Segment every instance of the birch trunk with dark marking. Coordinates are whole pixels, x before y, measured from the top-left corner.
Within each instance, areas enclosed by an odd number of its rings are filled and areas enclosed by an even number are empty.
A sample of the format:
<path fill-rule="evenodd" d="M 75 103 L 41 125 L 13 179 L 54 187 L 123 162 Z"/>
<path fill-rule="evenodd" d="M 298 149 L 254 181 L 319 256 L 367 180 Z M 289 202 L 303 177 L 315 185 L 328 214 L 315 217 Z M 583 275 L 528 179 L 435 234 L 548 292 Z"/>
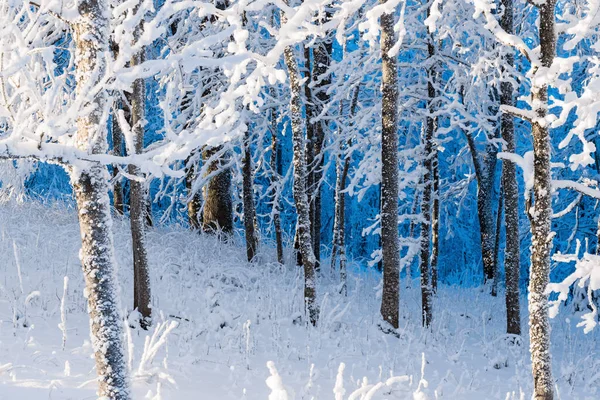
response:
<path fill-rule="evenodd" d="M 427 105 L 427 110 L 428 114 L 425 121 L 423 142 L 424 146 L 424 158 L 423 193 L 421 207 L 421 212 L 423 220 L 421 224 L 420 253 L 421 294 L 422 306 L 422 323 L 424 327 L 430 327 L 432 319 L 432 280 L 430 266 L 430 250 L 431 230 L 432 212 L 431 212 L 433 188 L 433 165 L 436 154 L 436 149 L 434 148 L 435 120 L 433 116 L 434 107 L 433 102 L 436 96 L 436 91 L 434 86 L 435 72 L 431 66 L 427 70 L 427 90 L 428 94 Z M 435 55 L 435 51 L 433 43 L 433 39 L 430 32 L 430 36 L 427 44 L 428 50 L 428 55 L 430 59 Z M 429 18 L 430 10 L 428 7 L 427 15 Z"/>
<path fill-rule="evenodd" d="M 222 148 L 219 146 L 213 147 L 205 148 L 203 152 L 203 161 L 210 163 L 206 172 L 206 176 L 214 174 L 209 180 L 204 189 L 203 230 L 208 233 L 214 233 L 221 232 L 227 235 L 233 234 L 233 211 L 231 191 L 231 171 L 228 165 L 228 160 L 226 154 L 221 154 Z"/>
<path fill-rule="evenodd" d="M 244 149 L 242 170 L 243 176 L 243 207 L 244 213 L 243 217 L 244 221 L 246 248 L 248 261 L 250 262 L 255 258 L 258 247 L 258 239 L 255 226 L 256 218 L 253 189 L 253 178 L 252 161 L 250 141 L 251 137 L 249 129 L 247 130 L 244 139 Z"/>
<path fill-rule="evenodd" d="M 554 400 L 554 383 L 551 370 L 550 339 L 547 286 L 549 282 L 550 264 L 550 257 L 553 235 L 551 231 L 552 203 L 551 164 L 551 150 L 549 128 L 545 119 L 548 113 L 548 85 L 535 80 L 537 71 L 533 71 L 531 99 L 536 117 L 532 123 L 532 130 L 534 154 L 534 204 L 529 211 L 532 238 L 531 251 L 531 266 L 529 288 L 529 308 L 530 348 L 534 381 L 534 400 Z M 556 53 L 555 8 L 556 0 L 548 0 L 539 6 L 539 34 L 541 67 L 550 68 Z"/>
<path fill-rule="evenodd" d="M 71 179 L 77 204 L 82 244 L 80 255 L 86 286 L 91 337 L 98 377 L 98 397 L 114 400 L 130 400 L 129 381 L 122 340 L 123 332 L 121 310 L 115 273 L 114 253 L 107 167 L 98 163 L 89 163 L 83 168 L 71 169 Z M 76 73 L 76 94 L 81 98 L 89 97 L 83 102 L 77 121 L 76 146 L 81 151 L 96 154 L 104 154 L 108 151 L 106 111 L 108 106 L 107 91 L 96 86 L 106 73 L 106 55 L 108 51 L 109 23 L 109 5 L 103 0 L 82 0 L 78 4 L 79 15 L 73 25 Z M 99 90 L 91 96 L 90 88 Z"/>
<path fill-rule="evenodd" d="M 151 323 L 151 292 L 148 259 L 146 245 L 146 225 L 147 211 L 146 186 L 144 182 L 133 179 L 130 182 L 130 221 L 132 240 L 134 280 L 134 308 L 141 314 L 140 327 L 147 330 Z M 145 79 L 138 78 L 134 81 L 130 98 L 131 110 L 131 127 L 134 147 L 132 151 L 136 154 L 142 154 L 144 146 L 145 114 Z M 141 49 L 131 60 L 132 67 L 142 64 L 145 60 L 145 50 Z M 134 165 L 128 165 L 128 173 L 134 177 L 143 178 L 138 167 Z M 141 27 L 137 27 L 134 35 L 137 39 L 140 35 Z"/>
<path fill-rule="evenodd" d="M 307 173 L 304 134 L 304 121 L 302 117 L 302 104 L 300 75 L 292 46 L 287 46 L 284 50 L 284 59 L 288 72 L 290 83 L 290 114 L 292 129 L 294 178 L 293 193 L 298 220 L 297 225 L 297 235 L 299 251 L 302 257 L 302 264 L 304 268 L 304 293 L 305 305 L 311 324 L 316 325 L 318 317 L 318 306 L 316 302 L 316 284 L 315 267 L 316 261 L 313 250 L 311 233 L 310 208 L 308 201 L 306 182 Z M 284 25 L 287 21 L 286 16 L 282 13 L 281 18 Z"/>
<path fill-rule="evenodd" d="M 398 157 L 398 138 L 397 123 L 398 101 L 397 61 L 396 56 L 390 56 L 389 53 L 396 41 L 396 36 L 394 32 L 394 12 L 381 14 L 380 20 L 381 34 L 380 38 L 382 63 L 382 146 L 381 209 L 381 238 L 383 270 L 383 288 L 381 308 L 381 315 L 386 322 L 396 330 L 399 325 L 399 257 L 398 212 L 398 172 L 399 168 Z M 388 0 L 380 0 L 381 5 Z"/>
<path fill-rule="evenodd" d="M 519 195 L 515 164 L 505 159 L 502 164 L 502 185 L 504 192 L 504 216 L 506 236 L 505 245 L 505 298 L 507 321 L 507 334 L 521 335 L 520 306 L 520 292 L 519 288 L 520 274 L 520 251 L 519 228 Z M 515 153 L 516 147 L 513 116 L 504 112 L 501 117 L 501 135 L 506 144 L 505 152 Z M 504 10 L 500 23 L 503 29 L 509 33 L 513 33 L 513 0 L 503 0 Z M 506 81 L 501 83 L 501 105 L 514 106 L 513 89 L 511 82 Z M 511 67 L 515 61 L 512 52 L 508 52 L 505 57 L 505 63 Z"/>

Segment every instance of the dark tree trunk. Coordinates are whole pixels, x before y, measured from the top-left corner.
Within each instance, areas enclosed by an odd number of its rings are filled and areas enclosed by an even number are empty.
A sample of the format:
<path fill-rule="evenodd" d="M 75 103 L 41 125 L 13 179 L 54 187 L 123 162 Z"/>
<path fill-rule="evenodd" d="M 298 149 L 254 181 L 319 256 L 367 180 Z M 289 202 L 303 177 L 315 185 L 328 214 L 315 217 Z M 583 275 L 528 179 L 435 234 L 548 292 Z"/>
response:
<path fill-rule="evenodd" d="M 252 161 L 250 141 L 250 131 L 248 130 L 245 135 L 244 141 L 243 170 L 243 197 L 244 219 L 245 236 L 246 242 L 247 258 L 250 263 L 255 258 L 258 246 L 258 239 L 255 227 L 256 216 L 253 191 L 253 180 Z"/>
<path fill-rule="evenodd" d="M 433 170 L 433 199 L 432 222 L 432 246 L 431 269 L 431 285 L 433 294 L 437 293 L 438 279 L 439 248 L 440 247 L 439 240 L 440 210 L 439 197 L 440 199 L 439 178 L 439 158 L 436 150 L 434 157 L 432 166 Z"/>
<path fill-rule="evenodd" d="M 431 66 L 427 71 L 428 82 L 427 83 L 428 93 L 427 108 L 428 114 L 425 122 L 423 144 L 424 142 L 424 161 L 423 194 L 421 206 L 421 210 L 423 221 L 421 224 L 421 239 L 420 262 L 422 307 L 422 323 L 424 327 L 430 327 L 432 319 L 432 279 L 430 267 L 430 247 L 432 214 L 431 210 L 433 189 L 433 175 L 434 171 L 433 166 L 437 151 L 434 147 L 434 136 L 436 128 L 435 119 L 433 116 L 434 108 L 433 102 L 436 96 L 436 91 L 434 86 L 435 72 Z M 431 33 L 428 42 L 428 55 L 430 59 L 434 56 L 435 52 Z M 428 7 L 427 15 L 431 14 Z"/>
<path fill-rule="evenodd" d="M 504 192 L 504 216 L 506 233 L 505 256 L 505 283 L 506 289 L 505 298 L 507 318 L 507 334 L 521 335 L 520 306 L 520 292 L 519 288 L 520 274 L 520 251 L 519 228 L 519 195 L 515 164 L 504 159 L 502 171 L 502 185 Z M 507 113 L 503 113 L 501 119 L 501 133 L 506 145 L 505 151 L 511 153 L 516 152 L 516 146 L 514 132 L 514 121 L 513 116 Z M 513 5 L 512 0 L 503 0 L 504 12 L 501 21 L 502 28 L 509 33 L 513 33 Z M 511 82 L 501 82 L 501 104 L 510 106 L 514 106 L 513 89 Z M 514 57 L 511 50 L 506 56 L 505 62 L 511 67 L 514 62 Z"/>
<path fill-rule="evenodd" d="M 272 200 L 273 214 L 273 220 L 275 232 L 276 244 L 277 259 L 280 264 L 284 263 L 282 234 L 280 216 L 280 192 L 279 183 L 282 171 L 278 133 L 278 128 L 276 108 L 274 106 L 271 110 L 271 118 L 272 144 L 270 164 L 271 168 L 271 185 L 274 189 Z M 275 91 L 271 88 L 271 96 L 275 99 Z"/>
<path fill-rule="evenodd" d="M 221 232 L 228 235 L 233 234 L 233 211 L 231 191 L 231 171 L 228 165 L 228 160 L 226 154 L 220 154 L 216 160 L 214 156 L 221 152 L 222 148 L 219 146 L 204 149 L 203 154 L 204 162 L 210 163 L 207 169 L 206 176 L 216 173 L 208 182 L 205 187 L 204 196 L 203 227 L 204 231 L 208 233 L 214 233 Z"/>
<path fill-rule="evenodd" d="M 194 190 L 194 184 L 197 179 L 197 174 L 196 169 L 199 168 L 193 161 L 193 155 L 186 160 L 186 176 L 185 181 L 188 198 L 187 205 L 187 212 L 190 228 L 195 231 L 200 230 L 202 218 L 201 212 L 202 208 L 202 199 L 199 190 Z"/>
<path fill-rule="evenodd" d="M 500 188 L 500 192 L 498 202 L 496 221 L 496 233 L 495 237 L 494 258 L 494 267 L 493 272 L 494 276 L 492 284 L 491 293 L 492 297 L 496 297 L 497 295 L 499 280 L 499 245 L 501 237 L 501 224 L 502 220 L 503 200 L 503 187 L 501 184 Z"/>
<path fill-rule="evenodd" d="M 113 106 L 112 129 L 113 155 L 118 156 L 124 156 L 123 145 L 123 134 L 119 123 L 117 114 L 121 107 L 121 100 L 115 100 Z M 113 203 L 115 209 L 119 215 L 124 215 L 124 210 L 123 187 L 121 179 L 116 178 L 119 173 L 117 165 L 113 165 L 113 171 Z"/>
<path fill-rule="evenodd" d="M 140 327 L 146 330 L 151 323 L 151 293 L 148 260 L 145 239 L 147 204 L 145 183 L 135 180 L 130 180 L 130 220 L 133 252 L 134 286 L 134 308 L 141 314 Z M 145 114 L 145 79 L 136 79 L 133 84 L 131 96 L 131 127 L 133 136 L 134 152 L 138 154 L 142 153 L 144 146 Z M 145 51 L 143 49 L 132 58 L 131 66 L 141 65 L 145 60 Z M 134 165 L 128 165 L 129 175 L 142 178 L 139 168 Z"/>
<path fill-rule="evenodd" d="M 398 101 L 397 60 L 395 56 L 390 57 L 389 53 L 396 40 L 394 29 L 394 12 L 381 14 L 380 23 L 381 33 L 382 81 L 382 173 L 381 196 L 381 236 L 383 267 L 383 290 L 381 308 L 381 314 L 384 320 L 396 330 L 399 325 L 399 245 L 398 222 L 398 138 L 397 123 Z M 382 5 L 387 1 L 381 0 Z"/>

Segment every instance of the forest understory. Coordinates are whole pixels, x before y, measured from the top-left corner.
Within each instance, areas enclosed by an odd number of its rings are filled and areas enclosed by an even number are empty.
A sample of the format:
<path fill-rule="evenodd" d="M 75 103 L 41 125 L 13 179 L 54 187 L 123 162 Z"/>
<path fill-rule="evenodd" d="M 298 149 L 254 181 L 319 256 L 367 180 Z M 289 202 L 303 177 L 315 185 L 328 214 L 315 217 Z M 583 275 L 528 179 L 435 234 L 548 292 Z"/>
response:
<path fill-rule="evenodd" d="M 378 314 L 381 274 L 372 268 L 350 262 L 348 297 L 340 295 L 337 275 L 324 267 L 318 279 L 320 316 L 317 328 L 304 322 L 303 275 L 286 251 L 284 265 L 277 264 L 272 247 L 262 246 L 256 262 L 249 264 L 240 237 L 224 243 L 213 235 L 201 235 L 173 225 L 148 229 L 148 252 L 151 269 L 153 325 L 147 332 L 135 326 L 135 317 L 126 329 L 126 351 L 134 399 L 351 399 L 531 399 L 533 385 L 527 333 L 520 337 L 505 335 L 506 320 L 503 293 L 491 298 L 487 289 L 441 285 L 432 305 L 438 314 L 431 329 L 421 327 L 420 289 L 417 279 L 411 284 L 402 276 L 398 337 L 380 332 Z M 50 206 L 32 202 L 21 204 L 12 201 L 0 207 L 0 296 L 0 400 L 95 399 L 97 388 L 84 287 L 78 253 L 81 245 L 76 211 L 62 204 Z M 596 329 L 585 336 L 576 326 L 580 319 L 570 303 L 551 321 L 552 361 L 555 373 L 557 398 L 589 400 L 600 398 L 600 359 L 598 355 L 600 331 Z M 128 219 L 115 219 L 114 238 L 122 303 L 132 305 L 132 271 L 131 238 Z M 522 298 L 522 322 L 526 321 L 526 299 Z M 274 376 L 266 364 L 271 360 L 278 374 Z"/>

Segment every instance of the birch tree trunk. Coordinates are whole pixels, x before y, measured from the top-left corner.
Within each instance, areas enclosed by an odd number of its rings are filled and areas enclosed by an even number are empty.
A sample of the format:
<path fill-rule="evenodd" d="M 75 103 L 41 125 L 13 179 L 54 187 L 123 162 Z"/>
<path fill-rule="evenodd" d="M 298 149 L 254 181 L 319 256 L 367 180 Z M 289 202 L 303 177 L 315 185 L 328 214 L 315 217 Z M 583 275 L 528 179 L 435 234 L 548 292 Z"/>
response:
<path fill-rule="evenodd" d="M 390 56 L 389 53 L 396 40 L 394 29 L 394 11 L 380 15 L 381 37 L 382 77 L 382 172 L 381 195 L 381 240 L 383 267 L 383 290 L 381 308 L 381 314 L 384 320 L 396 330 L 399 325 L 399 246 L 398 223 L 398 140 L 397 121 L 398 99 L 397 60 L 395 56 Z M 381 5 L 388 0 L 380 0 Z"/>
<path fill-rule="evenodd" d="M 504 217 L 506 234 L 505 255 L 505 284 L 506 288 L 505 297 L 507 321 L 507 334 L 521 335 L 520 308 L 520 292 L 519 288 L 520 274 L 519 210 L 519 195 L 515 164 L 505 159 L 502 164 L 502 185 L 504 192 Z M 516 146 L 514 132 L 514 121 L 513 116 L 504 112 L 501 117 L 501 131 L 502 137 L 506 144 L 504 151 L 511 153 L 516 152 Z M 513 5 L 512 0 L 502 0 L 504 11 L 500 22 L 503 29 L 509 33 L 513 33 Z M 501 105 L 514 106 L 513 89 L 511 82 L 501 82 Z M 506 56 L 505 63 L 512 67 L 514 61 L 514 55 L 510 51 Z"/>
<path fill-rule="evenodd" d="M 304 128 L 302 116 L 301 89 L 300 77 L 292 46 L 287 46 L 284 50 L 284 60 L 288 70 L 291 90 L 290 105 L 292 132 L 294 173 L 293 194 L 298 218 L 297 227 L 298 246 L 302 257 L 302 264 L 304 268 L 304 278 L 305 284 L 304 291 L 305 305 L 311 324 L 316 325 L 318 317 L 318 306 L 316 302 L 316 292 L 315 269 L 316 260 L 313 252 L 310 219 L 310 211 L 307 194 L 306 181 L 307 170 L 304 137 Z M 287 21 L 286 16 L 282 13 L 281 18 L 284 25 Z"/>
<path fill-rule="evenodd" d="M 130 219 L 133 253 L 134 287 L 134 308 L 141 314 L 140 327 L 147 330 L 151 323 L 151 294 L 149 270 L 146 243 L 146 216 L 147 210 L 146 197 L 146 184 L 132 178 L 130 182 Z M 134 147 L 133 151 L 137 154 L 143 153 L 144 143 L 145 117 L 145 79 L 136 79 L 133 84 L 131 96 L 131 123 Z M 135 55 L 131 61 L 132 66 L 141 65 L 145 60 L 145 50 L 143 49 Z M 134 165 L 129 165 L 128 170 L 130 175 L 142 178 L 139 168 Z M 141 27 L 137 27 L 135 36 L 139 38 Z"/>
<path fill-rule="evenodd" d="M 82 244 L 80 256 L 86 287 L 92 344 L 94 350 L 99 387 L 97 396 L 117 400 L 130 400 L 128 373 L 124 356 L 121 308 L 114 268 L 114 253 L 108 179 L 108 172 L 105 166 L 97 163 L 89 163 L 86 168 L 71 170 L 71 177 L 78 210 Z M 75 43 L 76 92 L 79 97 L 90 96 L 90 88 L 94 88 L 103 77 L 106 70 L 106 54 L 108 50 L 109 20 L 107 3 L 103 0 L 83 0 L 78 3 L 79 16 L 73 26 Z M 86 110 L 77 120 L 76 146 L 83 151 L 96 154 L 104 154 L 107 150 L 107 124 L 105 113 L 107 106 L 107 93 L 101 89 L 93 97 L 83 103 L 82 110 Z"/>
<path fill-rule="evenodd" d="M 548 113 L 548 88 L 542 79 L 536 80 L 536 71 L 534 71 L 531 90 L 532 102 L 536 116 L 532 124 L 534 156 L 534 203 L 529 212 L 532 236 L 531 253 L 531 267 L 529 289 L 529 306 L 530 348 L 534 381 L 534 400 L 554 400 L 554 383 L 551 370 L 550 341 L 550 331 L 548 309 L 548 296 L 545 291 L 549 282 L 550 264 L 550 254 L 553 236 L 551 230 L 552 203 L 551 168 L 550 162 L 551 152 L 549 129 L 545 120 Z M 541 62 L 542 67 L 549 68 L 552 64 L 556 51 L 555 9 L 556 0 L 548 0 L 539 6 L 539 31 Z"/>
<path fill-rule="evenodd" d="M 255 227 L 256 216 L 253 192 L 253 179 L 252 162 L 250 142 L 250 133 L 248 129 L 245 134 L 244 141 L 243 175 L 243 199 L 244 221 L 247 256 L 248 261 L 250 262 L 255 258 L 258 246 L 258 239 Z"/>
<path fill-rule="evenodd" d="M 420 262 L 421 284 L 422 310 L 422 323 L 424 327 L 430 327 L 432 319 L 432 280 L 430 268 L 430 247 L 432 214 L 431 209 L 433 182 L 433 165 L 436 154 L 434 147 L 435 120 L 433 116 L 433 102 L 436 96 L 436 91 L 434 87 L 435 72 L 431 66 L 427 71 L 428 82 L 427 83 L 428 92 L 427 109 L 428 114 L 426 118 L 424 130 L 424 161 L 423 194 L 421 206 L 421 210 L 423 221 L 421 224 L 421 237 Z M 430 59 L 434 57 L 435 52 L 433 43 L 433 39 L 429 32 L 428 49 L 428 54 Z M 428 7 L 427 15 L 429 18 L 430 10 Z"/>
<path fill-rule="evenodd" d="M 205 187 L 204 196 L 203 227 L 204 231 L 208 233 L 216 233 L 220 231 L 229 236 L 233 231 L 233 210 L 231 192 L 231 171 L 227 164 L 228 161 L 226 155 L 220 155 L 218 159 L 211 159 L 223 149 L 219 146 L 215 147 L 207 148 L 203 151 L 203 156 L 204 162 L 210 163 L 206 173 L 207 176 L 211 174 L 216 173 L 209 181 Z"/>

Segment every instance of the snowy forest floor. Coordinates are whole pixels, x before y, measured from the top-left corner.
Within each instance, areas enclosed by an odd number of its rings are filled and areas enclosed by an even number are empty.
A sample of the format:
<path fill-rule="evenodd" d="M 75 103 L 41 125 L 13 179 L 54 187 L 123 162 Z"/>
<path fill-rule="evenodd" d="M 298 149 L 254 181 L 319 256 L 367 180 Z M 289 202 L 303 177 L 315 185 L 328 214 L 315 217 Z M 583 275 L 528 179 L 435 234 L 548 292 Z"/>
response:
<path fill-rule="evenodd" d="M 151 228 L 148 238 L 153 290 L 154 327 L 148 332 L 128 328 L 127 352 L 130 361 L 135 399 L 267 399 L 271 390 L 264 381 L 270 376 L 266 363 L 272 359 L 291 399 L 332 399 L 339 363 L 345 363 L 343 385 L 337 385 L 338 395 L 345 389 L 344 400 L 367 379 L 369 383 L 385 382 L 390 376 L 408 376 L 409 380 L 395 379 L 379 389 L 372 399 L 529 399 L 532 387 L 527 338 L 518 346 L 504 334 L 505 318 L 502 294 L 495 298 L 477 288 L 441 287 L 436 301 L 432 334 L 421 329 L 419 288 L 416 282 L 401 291 L 401 325 L 399 338 L 381 333 L 378 327 L 380 274 L 352 266 L 348 298 L 338 295 L 335 280 L 325 273 L 318 285 L 321 319 L 317 328 L 307 328 L 302 320 L 302 277 L 293 265 L 281 266 L 273 262 L 273 248 L 263 248 L 260 261 L 252 265 L 245 262 L 245 249 L 238 244 L 222 244 L 213 237 L 201 236 L 179 227 Z M 96 384 L 79 257 L 79 230 L 74 209 L 31 204 L 8 204 L 0 206 L 0 387 L 0 399 L 95 399 Z M 552 321 L 553 367 L 560 399 L 600 399 L 599 329 L 585 336 L 576 326 L 578 319 L 567 307 Z M 123 306 L 132 304 L 132 266 L 128 220 L 115 220 L 115 240 Z M 65 305 L 67 335 L 64 349 L 60 325 L 64 276 L 70 277 Z M 178 324 L 167 335 L 163 335 L 172 322 Z M 525 333 L 527 306 L 522 306 Z"/>

